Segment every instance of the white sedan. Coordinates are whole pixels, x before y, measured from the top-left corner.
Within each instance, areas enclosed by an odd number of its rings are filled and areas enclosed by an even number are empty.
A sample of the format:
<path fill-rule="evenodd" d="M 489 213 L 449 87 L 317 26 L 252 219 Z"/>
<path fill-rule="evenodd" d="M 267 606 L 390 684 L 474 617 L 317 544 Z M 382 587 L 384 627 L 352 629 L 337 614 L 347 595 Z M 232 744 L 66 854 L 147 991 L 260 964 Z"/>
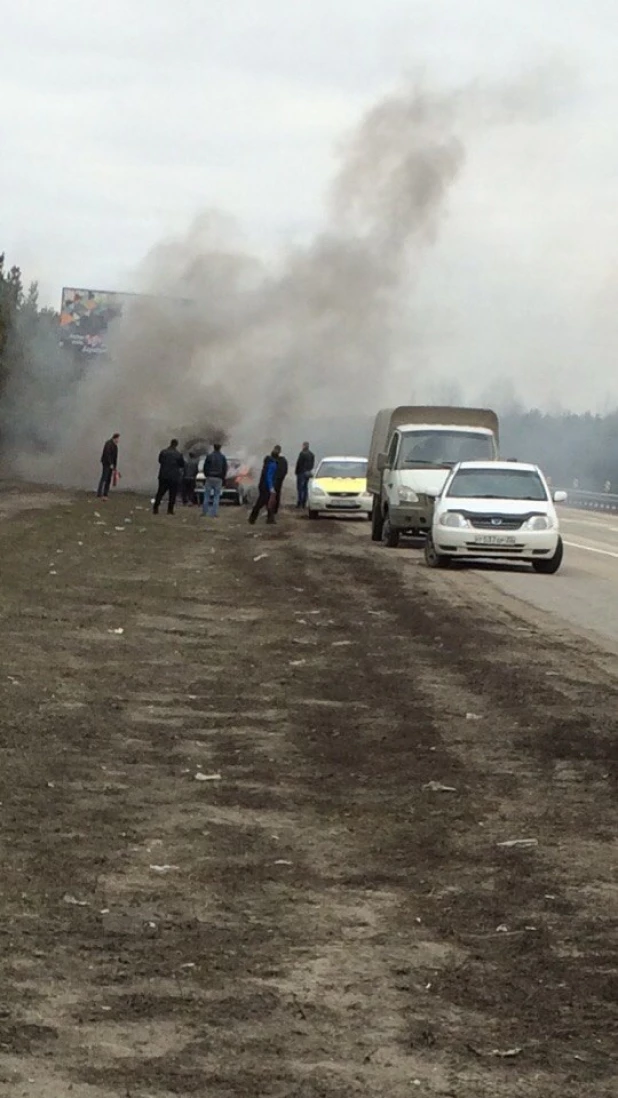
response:
<path fill-rule="evenodd" d="M 512 462 L 463 462 L 454 466 L 440 494 L 435 501 L 431 531 L 425 543 L 425 561 L 432 568 L 446 567 L 456 558 L 492 558 L 530 563 L 536 572 L 554 574 L 562 563 L 563 549 L 558 518 L 554 504 L 566 501 L 566 492 L 557 491 L 552 493 L 542 472 L 536 465 Z"/>

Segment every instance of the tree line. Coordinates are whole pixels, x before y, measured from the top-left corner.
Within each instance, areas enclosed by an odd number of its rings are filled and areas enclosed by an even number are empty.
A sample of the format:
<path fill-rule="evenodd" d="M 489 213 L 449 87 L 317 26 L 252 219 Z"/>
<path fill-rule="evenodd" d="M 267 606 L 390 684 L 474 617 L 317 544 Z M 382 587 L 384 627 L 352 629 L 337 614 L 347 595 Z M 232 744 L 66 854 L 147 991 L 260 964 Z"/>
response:
<path fill-rule="evenodd" d="M 15 265 L 8 267 L 4 253 L 0 253 L 0 414 L 0 447 L 4 448 L 10 433 L 10 424 L 7 420 L 7 409 L 11 384 L 29 377 L 32 371 L 33 357 L 40 345 L 52 338 L 56 341 L 58 314 L 52 309 L 40 307 L 38 282 L 32 282 L 25 287 L 20 267 Z"/>

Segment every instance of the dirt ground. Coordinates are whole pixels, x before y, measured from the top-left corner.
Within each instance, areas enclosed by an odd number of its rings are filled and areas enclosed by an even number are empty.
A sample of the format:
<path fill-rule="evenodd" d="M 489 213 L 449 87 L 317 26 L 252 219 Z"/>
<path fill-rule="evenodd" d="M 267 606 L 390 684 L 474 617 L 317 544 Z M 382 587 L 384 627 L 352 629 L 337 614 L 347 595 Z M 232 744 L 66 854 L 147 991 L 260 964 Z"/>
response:
<path fill-rule="evenodd" d="M 0 499 L 0 612 L 2 623 L 0 770 L 0 1097 L 5 1098 L 165 1098 L 184 1094 L 220 1098 L 505 1098 L 614 1098 L 618 1092 L 618 845 L 616 823 L 618 688 L 615 662 L 580 638 L 545 629 L 502 605 L 474 571 L 445 575 L 426 571 L 414 550 L 404 557 L 372 545 L 366 532 L 335 522 L 311 523 L 287 513 L 275 529 L 247 527 L 245 510 L 227 509 L 215 523 L 192 511 L 152 517 L 145 500 L 121 494 L 108 504 L 38 492 Z"/>

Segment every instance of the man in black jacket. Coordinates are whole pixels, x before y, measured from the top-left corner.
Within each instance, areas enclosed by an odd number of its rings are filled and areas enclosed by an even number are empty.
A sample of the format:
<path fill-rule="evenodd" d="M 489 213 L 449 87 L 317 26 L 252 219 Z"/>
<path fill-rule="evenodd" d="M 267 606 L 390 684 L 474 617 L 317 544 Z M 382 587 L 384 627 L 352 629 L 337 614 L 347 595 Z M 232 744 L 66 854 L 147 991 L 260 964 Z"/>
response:
<path fill-rule="evenodd" d="M 158 514 L 159 507 L 165 495 L 168 494 L 168 505 L 167 510 L 168 514 L 173 514 L 180 480 L 185 464 L 184 458 L 178 449 L 178 439 L 172 439 L 168 448 L 162 450 L 159 455 L 159 475 L 158 488 L 153 505 L 153 514 Z"/>
<path fill-rule="evenodd" d="M 303 442 L 302 447 L 297 459 L 295 470 L 297 489 L 297 508 L 305 508 L 307 504 L 309 476 L 313 470 L 315 462 L 315 457 L 313 453 L 310 449 L 309 442 Z"/>
<path fill-rule="evenodd" d="M 277 514 L 280 507 L 283 485 L 288 473 L 288 460 L 280 453 L 277 460 L 277 470 L 275 480 L 276 503 L 275 504 L 274 513 Z"/>
<path fill-rule="evenodd" d="M 185 463 L 182 485 L 182 504 L 193 506 L 196 501 L 195 493 L 198 470 L 198 461 L 194 454 L 191 450 Z"/>
<path fill-rule="evenodd" d="M 103 499 L 107 499 L 111 485 L 114 472 L 117 471 L 118 453 L 118 441 L 121 435 L 116 432 L 110 439 L 105 442 L 102 453 L 101 460 L 102 471 L 97 491 L 97 497 Z"/>
<path fill-rule="evenodd" d="M 212 451 L 205 458 L 203 470 L 205 478 L 204 482 L 203 515 L 217 518 L 221 492 L 227 475 L 228 463 L 226 458 L 221 449 L 221 443 L 215 442 Z"/>

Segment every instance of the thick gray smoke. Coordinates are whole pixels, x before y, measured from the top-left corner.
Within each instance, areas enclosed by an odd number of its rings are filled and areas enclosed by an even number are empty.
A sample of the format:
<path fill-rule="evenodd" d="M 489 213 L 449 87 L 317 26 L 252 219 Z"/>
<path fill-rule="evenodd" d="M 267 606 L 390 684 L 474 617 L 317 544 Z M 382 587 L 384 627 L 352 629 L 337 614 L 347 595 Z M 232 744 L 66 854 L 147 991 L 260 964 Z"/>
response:
<path fill-rule="evenodd" d="M 234 223 L 214 212 L 200 216 L 182 239 L 159 243 L 142 263 L 136 288 L 145 297 L 137 297 L 112 334 L 113 361 L 85 371 L 62 408 L 53 455 L 35 456 L 22 450 L 16 460 L 20 473 L 82 487 L 91 485 L 103 438 L 119 429 L 125 487 L 152 484 L 158 450 L 175 433 L 184 440 L 210 435 L 229 440 L 231 447 L 257 453 L 311 419 L 324 415 L 370 413 L 380 404 L 386 380 L 404 363 L 409 377 L 415 354 L 408 321 L 408 302 L 425 252 L 435 241 L 448 206 L 448 195 L 464 165 L 464 137 L 479 126 L 505 125 L 517 114 L 545 109 L 548 82 L 535 73 L 518 87 L 481 92 L 478 88 L 439 94 L 415 84 L 385 98 L 368 112 L 342 151 L 340 169 L 331 187 L 323 229 L 310 244 L 268 264 L 245 248 Z M 48 410 L 37 401 L 16 411 L 17 419 L 44 418 Z M 413 395 L 409 388 L 400 394 L 405 401 Z"/>

